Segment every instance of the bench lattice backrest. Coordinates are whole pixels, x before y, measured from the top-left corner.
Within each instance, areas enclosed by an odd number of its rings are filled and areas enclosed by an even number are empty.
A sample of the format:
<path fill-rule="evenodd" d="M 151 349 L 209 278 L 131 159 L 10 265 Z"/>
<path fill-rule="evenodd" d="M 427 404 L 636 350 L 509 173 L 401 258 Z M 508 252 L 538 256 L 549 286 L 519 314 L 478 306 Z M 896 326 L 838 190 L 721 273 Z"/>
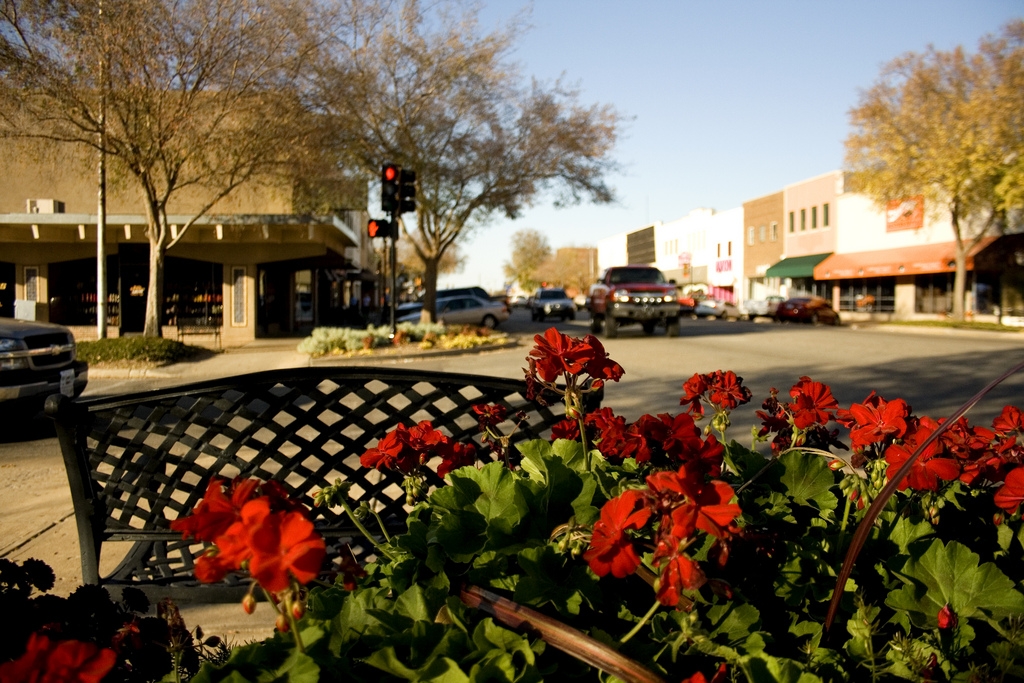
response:
<path fill-rule="evenodd" d="M 511 415 L 522 410 L 528 418 L 514 434 L 512 443 L 545 435 L 562 416 L 561 404 L 554 399 L 550 407 L 526 399 L 524 382 L 497 378 L 374 368 L 306 368 L 253 374 L 114 398 L 72 402 L 53 397 L 46 409 L 56 420 L 78 519 L 85 582 L 162 587 L 192 585 L 193 561 L 203 548 L 169 530 L 170 521 L 188 514 L 202 498 L 210 478 L 254 477 L 279 480 L 297 498 L 311 504 L 313 493 L 340 478 L 354 483 L 350 495 L 357 501 L 372 501 L 388 524 L 400 528 L 405 517 L 405 495 L 399 473 L 370 471 L 359 464 L 359 456 L 399 423 L 411 425 L 425 419 L 457 440 L 480 442 L 480 432 L 470 407 L 478 403 L 504 404 Z M 368 552 L 344 515 L 315 507 L 316 522 L 330 543 L 351 541 L 357 557 Z M 135 541 L 130 553 L 107 577 L 99 576 L 100 552 L 105 541 Z"/>

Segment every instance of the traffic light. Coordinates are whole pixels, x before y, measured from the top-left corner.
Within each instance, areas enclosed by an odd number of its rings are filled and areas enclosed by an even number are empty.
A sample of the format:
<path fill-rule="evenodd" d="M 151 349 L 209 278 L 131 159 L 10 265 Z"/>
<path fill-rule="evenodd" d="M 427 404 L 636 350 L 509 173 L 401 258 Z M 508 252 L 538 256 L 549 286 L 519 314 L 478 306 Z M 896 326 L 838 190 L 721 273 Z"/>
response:
<path fill-rule="evenodd" d="M 401 169 L 399 177 L 400 178 L 399 193 L 399 213 L 416 212 L 416 175 L 415 171 L 405 169 Z"/>
<path fill-rule="evenodd" d="M 400 204 L 399 188 L 400 182 L 401 170 L 397 165 L 391 164 L 383 164 L 381 174 L 381 207 L 383 211 L 389 214 L 398 211 Z"/>
<path fill-rule="evenodd" d="M 368 222 L 368 234 L 370 238 L 386 238 L 394 236 L 393 226 L 390 221 L 378 219 L 370 219 Z"/>

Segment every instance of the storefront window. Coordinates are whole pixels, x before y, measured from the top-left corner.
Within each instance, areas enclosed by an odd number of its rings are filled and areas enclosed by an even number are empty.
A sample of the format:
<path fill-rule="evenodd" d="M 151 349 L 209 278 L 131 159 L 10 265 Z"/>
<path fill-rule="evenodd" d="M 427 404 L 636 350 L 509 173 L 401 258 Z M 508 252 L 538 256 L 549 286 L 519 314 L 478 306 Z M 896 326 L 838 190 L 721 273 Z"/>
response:
<path fill-rule="evenodd" d="M 952 311 L 953 291 L 953 274 L 942 273 L 916 276 L 915 281 L 916 294 L 915 299 L 915 312 L 920 313 L 934 313 L 945 314 Z"/>
<path fill-rule="evenodd" d="M 895 277 L 840 280 L 840 311 L 846 311 L 872 313 L 876 312 L 889 313 L 895 311 Z"/>

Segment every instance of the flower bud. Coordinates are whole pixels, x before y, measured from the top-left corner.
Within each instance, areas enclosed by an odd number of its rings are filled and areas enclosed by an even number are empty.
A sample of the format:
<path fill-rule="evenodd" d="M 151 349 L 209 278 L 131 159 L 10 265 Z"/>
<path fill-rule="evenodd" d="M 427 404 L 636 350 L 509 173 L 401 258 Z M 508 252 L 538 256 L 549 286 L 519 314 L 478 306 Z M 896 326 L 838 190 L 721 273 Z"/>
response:
<path fill-rule="evenodd" d="M 256 608 L 257 604 L 256 600 L 251 593 L 245 596 L 242 601 L 242 607 L 244 611 L 248 614 L 253 614 Z"/>
<path fill-rule="evenodd" d="M 843 469 L 846 464 L 843 460 L 837 458 L 830 461 L 828 465 L 829 469 L 833 471 L 837 471 Z"/>
<path fill-rule="evenodd" d="M 300 619 L 304 616 L 305 610 L 305 605 L 302 601 L 298 601 L 292 604 L 292 615 L 296 620 Z"/>
<path fill-rule="evenodd" d="M 958 624 L 958 618 L 956 614 L 952 609 L 949 604 L 945 604 L 940 610 L 937 615 L 937 620 L 939 629 L 944 630 L 955 629 Z"/>
<path fill-rule="evenodd" d="M 287 633 L 290 629 L 290 625 L 288 620 L 286 616 L 282 614 L 279 614 L 275 622 L 275 626 L 276 630 L 282 633 Z"/>
<path fill-rule="evenodd" d="M 997 513 L 993 515 L 992 519 L 994 526 L 998 526 L 1002 524 L 1004 520 L 1004 517 L 1002 513 Z"/>

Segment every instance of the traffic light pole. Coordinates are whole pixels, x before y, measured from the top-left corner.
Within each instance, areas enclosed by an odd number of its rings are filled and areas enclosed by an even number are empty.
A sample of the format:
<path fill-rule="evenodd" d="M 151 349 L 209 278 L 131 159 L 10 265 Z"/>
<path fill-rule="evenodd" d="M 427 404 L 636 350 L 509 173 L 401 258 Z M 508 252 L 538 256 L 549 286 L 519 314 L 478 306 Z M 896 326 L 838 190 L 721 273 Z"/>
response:
<path fill-rule="evenodd" d="M 392 226 L 390 241 L 390 275 L 391 279 L 390 288 L 391 292 L 390 303 L 390 319 L 391 331 L 389 337 L 393 341 L 397 335 L 396 315 L 397 297 L 397 282 L 396 269 L 397 258 L 396 254 L 397 250 L 398 226 L 398 213 L 393 211 L 391 216 Z"/>

